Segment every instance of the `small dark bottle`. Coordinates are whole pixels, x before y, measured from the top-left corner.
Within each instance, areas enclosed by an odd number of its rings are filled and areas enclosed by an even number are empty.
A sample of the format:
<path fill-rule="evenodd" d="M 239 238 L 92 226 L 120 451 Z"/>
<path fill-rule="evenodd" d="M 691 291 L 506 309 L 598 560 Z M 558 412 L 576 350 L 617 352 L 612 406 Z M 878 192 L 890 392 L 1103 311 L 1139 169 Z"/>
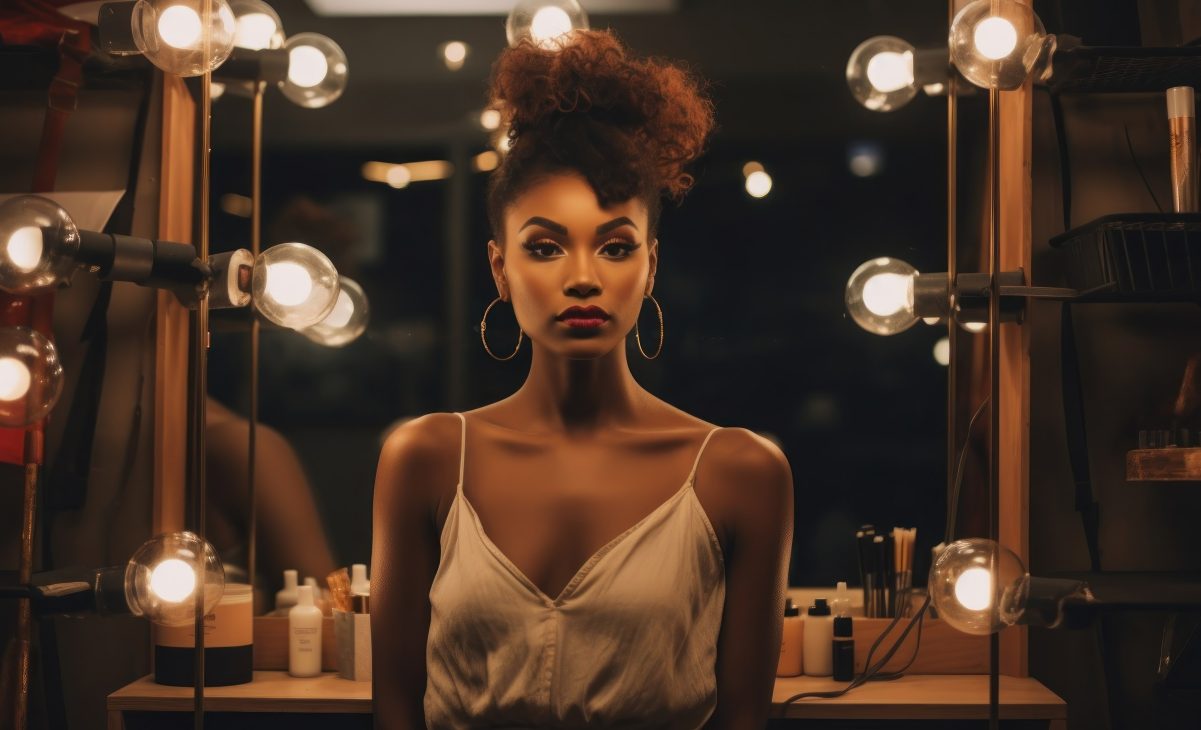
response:
<path fill-rule="evenodd" d="M 833 637 L 832 642 L 833 664 L 833 680 L 851 682 L 854 677 L 854 642 L 852 636 L 852 620 L 850 616 L 836 616 L 833 622 Z"/>

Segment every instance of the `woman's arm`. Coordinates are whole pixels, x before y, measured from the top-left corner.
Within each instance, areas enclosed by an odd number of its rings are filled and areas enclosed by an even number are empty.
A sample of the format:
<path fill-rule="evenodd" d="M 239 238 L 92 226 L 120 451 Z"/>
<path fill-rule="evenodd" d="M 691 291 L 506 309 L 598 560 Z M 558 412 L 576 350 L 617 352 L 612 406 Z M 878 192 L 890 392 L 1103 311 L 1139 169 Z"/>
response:
<path fill-rule="evenodd" d="M 732 429 L 739 433 L 723 440 L 722 458 L 712 460 L 707 478 L 729 486 L 727 534 L 725 602 L 717 656 L 717 708 L 705 727 L 709 730 L 759 730 L 767 724 L 781 641 L 783 612 L 793 531 L 793 487 L 790 467 L 784 454 L 772 442 L 745 429 Z"/>
<path fill-rule="evenodd" d="M 374 727 L 381 730 L 425 730 L 423 699 L 426 685 L 426 646 L 430 616 L 429 591 L 439 561 L 440 543 L 435 521 L 440 483 L 457 481 L 457 460 L 449 464 L 448 446 L 459 446 L 458 419 L 451 414 L 431 414 L 404 423 L 389 434 L 382 449 L 377 472 L 374 494 L 371 605 Z"/>

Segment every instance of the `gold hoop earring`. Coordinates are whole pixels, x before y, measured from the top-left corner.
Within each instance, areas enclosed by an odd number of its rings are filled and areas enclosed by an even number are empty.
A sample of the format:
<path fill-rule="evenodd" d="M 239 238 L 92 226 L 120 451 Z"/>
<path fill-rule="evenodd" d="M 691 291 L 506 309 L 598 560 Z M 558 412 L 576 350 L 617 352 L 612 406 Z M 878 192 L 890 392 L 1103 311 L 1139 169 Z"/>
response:
<path fill-rule="evenodd" d="M 506 357 L 498 357 L 491 351 L 486 340 L 486 321 L 490 310 L 501 298 L 497 296 L 486 308 L 480 323 L 480 330 L 481 340 L 485 349 L 490 356 L 499 361 L 506 361 L 512 359 L 517 353 L 520 347 L 523 334 L 519 327 L 519 336 L 517 344 L 512 354 Z"/>
<path fill-rule="evenodd" d="M 657 301 L 654 297 L 648 294 L 645 298 L 649 298 L 655 305 L 658 314 L 660 333 L 660 339 L 658 348 L 653 356 L 647 355 L 642 347 L 638 323 L 636 322 L 635 334 L 636 338 L 637 346 L 644 358 L 651 360 L 655 359 L 660 354 L 663 347 L 664 339 L 664 327 L 663 312 Z"/>

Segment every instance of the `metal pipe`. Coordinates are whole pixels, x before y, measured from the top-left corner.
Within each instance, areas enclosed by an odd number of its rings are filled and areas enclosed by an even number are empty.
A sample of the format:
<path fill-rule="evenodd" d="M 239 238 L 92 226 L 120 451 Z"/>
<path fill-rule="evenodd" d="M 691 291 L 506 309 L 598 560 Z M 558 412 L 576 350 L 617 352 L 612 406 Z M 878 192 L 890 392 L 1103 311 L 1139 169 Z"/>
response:
<path fill-rule="evenodd" d="M 945 543 L 955 539 L 950 527 L 958 520 L 952 511 L 957 509 L 958 501 L 952 497 L 956 487 L 954 483 L 958 450 L 957 423 L 957 379 L 956 375 L 957 327 L 955 318 L 956 298 L 954 291 L 957 271 L 957 110 L 956 75 L 952 69 L 947 82 L 947 287 L 949 295 L 947 323 L 950 360 L 948 366 L 947 397 L 947 437 L 946 470 L 948 507 L 947 511 Z M 955 0 L 948 0 L 948 28 L 955 13 Z"/>
<path fill-rule="evenodd" d="M 989 90 L 988 161 L 989 218 L 990 288 L 989 318 L 990 390 L 990 420 L 989 477 L 988 483 L 989 537 L 999 544 L 999 478 L 1000 418 L 999 378 L 1000 272 L 1000 169 L 999 171 L 1000 102 L 999 91 L 994 88 Z M 999 633 L 994 632 L 990 637 L 989 730 L 996 730 L 999 726 Z M 991 579 L 993 583 L 993 596 L 999 596 L 998 585 L 999 573 L 997 566 L 998 553 L 994 551 L 991 560 Z"/>
<path fill-rule="evenodd" d="M 257 422 L 259 418 L 259 375 L 260 323 L 252 309 L 250 329 L 249 418 L 248 431 L 248 535 L 247 566 L 248 580 L 253 594 L 256 577 L 257 549 L 256 466 Z M 252 171 L 251 252 L 256 261 L 261 249 L 261 171 L 264 82 L 255 82 L 252 118 Z"/>

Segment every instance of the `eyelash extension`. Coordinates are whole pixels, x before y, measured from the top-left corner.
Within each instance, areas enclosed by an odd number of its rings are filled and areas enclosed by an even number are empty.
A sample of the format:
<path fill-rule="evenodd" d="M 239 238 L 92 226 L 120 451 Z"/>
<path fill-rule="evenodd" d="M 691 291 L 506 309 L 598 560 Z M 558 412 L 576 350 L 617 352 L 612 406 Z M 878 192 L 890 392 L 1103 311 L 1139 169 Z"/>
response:
<path fill-rule="evenodd" d="M 624 255 L 619 257 L 606 257 L 609 258 L 623 258 L 627 257 L 635 250 L 642 245 L 620 238 L 613 238 L 600 246 L 601 251 L 610 246 L 618 246 L 624 251 Z M 559 246 L 557 242 L 547 239 L 528 241 L 521 246 L 526 250 L 535 258 L 551 258 L 551 256 L 543 256 L 535 252 L 545 246 Z"/>

